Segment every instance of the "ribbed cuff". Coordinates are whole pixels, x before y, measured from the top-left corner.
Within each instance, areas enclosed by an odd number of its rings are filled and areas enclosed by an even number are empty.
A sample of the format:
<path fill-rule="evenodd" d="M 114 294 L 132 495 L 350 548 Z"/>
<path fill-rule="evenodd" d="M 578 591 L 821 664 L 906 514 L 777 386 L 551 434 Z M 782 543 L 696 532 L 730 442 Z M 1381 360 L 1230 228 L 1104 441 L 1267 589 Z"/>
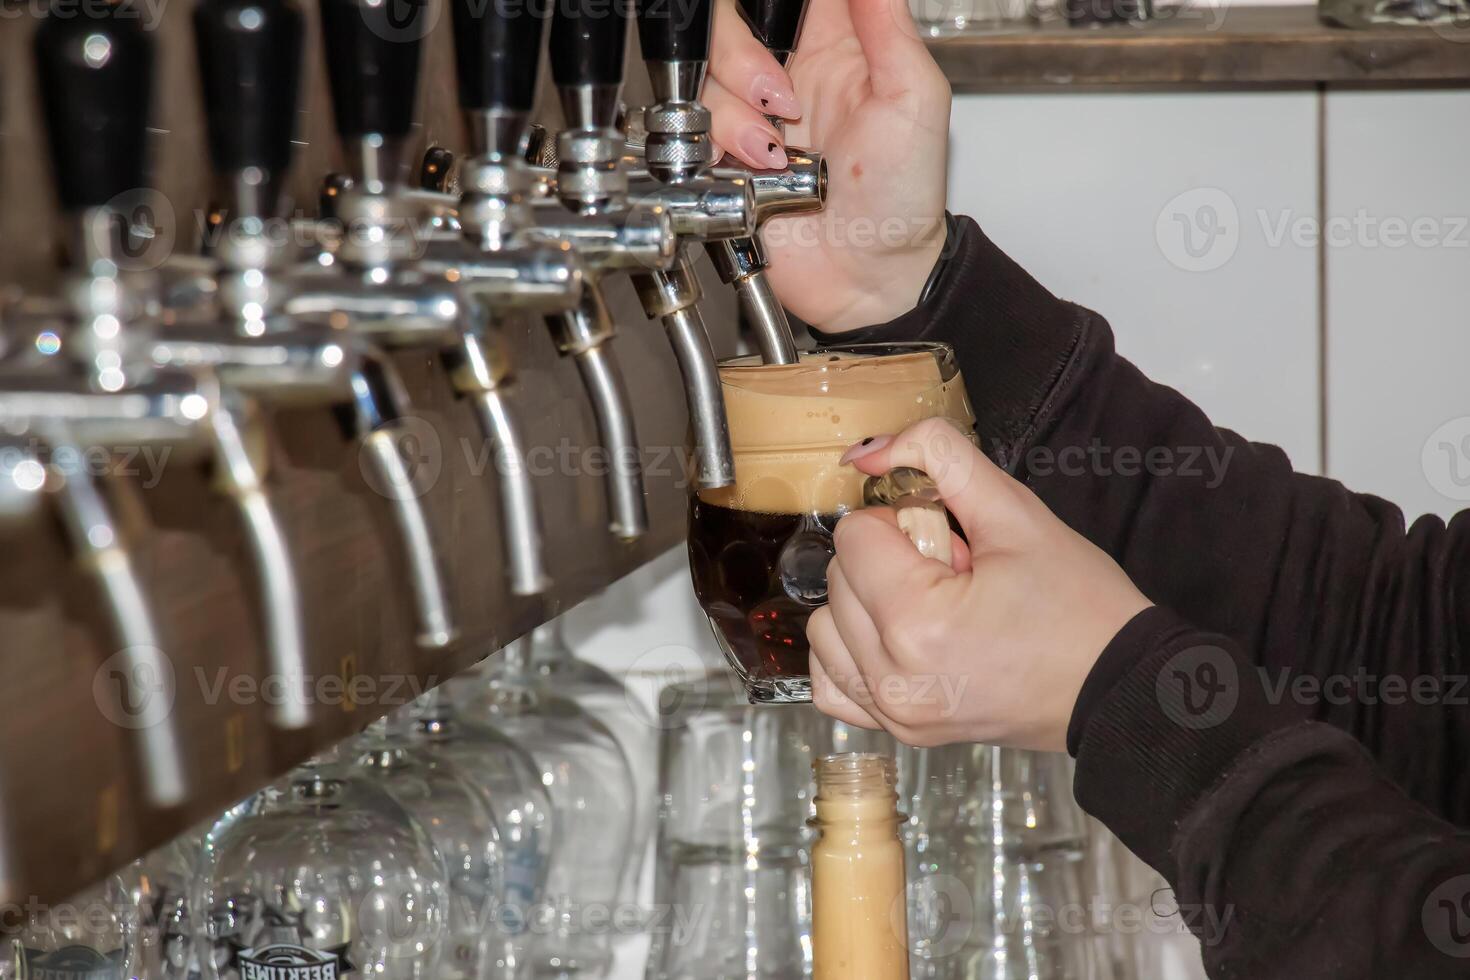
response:
<path fill-rule="evenodd" d="M 1138 856 L 1168 876 L 1174 859 L 1170 853 L 1178 826 L 1201 797 L 1228 773 L 1239 755 L 1263 737 L 1303 720 L 1296 712 L 1270 703 L 1256 672 L 1225 637 L 1194 628 L 1170 610 L 1156 607 L 1139 614 L 1110 643 L 1085 682 L 1069 727 L 1068 746 L 1077 758 L 1075 794 L 1082 807 L 1106 824 Z"/>
<path fill-rule="evenodd" d="M 939 277 L 925 299 L 911 311 L 889 322 L 835 335 L 812 329 L 818 343 L 872 343 L 924 340 L 947 343 L 955 348 L 975 412 L 982 447 L 1004 467 L 1009 469 L 1033 433 L 1037 417 L 1078 350 L 1088 324 L 1097 318 L 1088 311 L 1056 298 L 992 243 L 971 218 L 955 217 Z"/>

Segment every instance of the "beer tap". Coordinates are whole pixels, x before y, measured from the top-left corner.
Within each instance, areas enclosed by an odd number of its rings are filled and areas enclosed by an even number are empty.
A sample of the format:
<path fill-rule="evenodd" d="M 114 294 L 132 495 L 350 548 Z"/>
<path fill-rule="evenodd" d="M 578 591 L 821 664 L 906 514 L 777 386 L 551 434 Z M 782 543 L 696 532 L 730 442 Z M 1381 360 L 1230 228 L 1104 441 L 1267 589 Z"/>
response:
<path fill-rule="evenodd" d="M 569 241 L 591 270 L 583 302 L 573 311 L 548 320 L 561 352 L 575 358 L 588 390 L 604 449 L 611 456 L 607 486 L 613 533 L 624 539 L 636 539 L 649 527 L 637 437 L 625 383 L 609 348 L 613 337 L 613 320 L 600 287 L 600 277 L 614 270 L 658 269 L 675 260 L 676 241 L 669 215 L 660 206 L 635 212 L 628 209 L 628 178 L 622 168 L 622 138 L 613 127 L 623 76 L 626 25 L 618 4 L 595 13 L 585 9 L 588 0 L 571 0 L 559 5 L 551 20 L 551 73 L 559 91 L 567 127 L 557 138 L 560 156 L 556 195 L 571 215 L 560 220 L 538 212 L 537 233 Z M 525 123 L 534 93 L 522 87 L 514 93 L 514 107 L 523 119 L 512 145 L 501 145 L 497 152 L 519 168 L 528 138 Z M 474 190 L 472 181 L 461 175 L 467 193 Z"/>
<path fill-rule="evenodd" d="M 711 177 L 706 172 L 714 160 L 709 111 L 698 101 L 708 64 L 714 0 L 697 0 L 678 12 L 657 0 L 636 0 L 640 40 L 657 102 L 642 113 L 647 134 L 645 161 L 654 184 L 641 183 L 634 194 L 639 202 L 660 201 L 670 212 L 682 240 L 706 242 L 752 236 L 755 226 L 755 200 L 748 180 Z M 703 293 L 686 251 L 681 249 L 677 263 L 667 271 L 653 270 L 633 277 L 647 315 L 661 317 L 683 372 L 693 430 L 697 481 L 702 488 L 716 488 L 734 483 L 734 463 L 716 359 L 698 305 Z"/>
<path fill-rule="evenodd" d="M 315 287 L 307 281 L 286 300 L 286 311 L 298 316 L 337 316 L 346 320 L 354 331 L 392 347 L 428 347 L 439 352 L 458 394 L 470 399 L 496 461 L 509 580 L 514 594 L 529 595 L 543 591 L 549 580 L 544 565 L 537 500 L 507 397 L 514 384 L 509 352 L 502 334 L 490 323 L 490 311 L 559 309 L 577 302 L 584 287 L 580 268 L 569 263 L 562 249 L 543 247 L 495 260 L 461 249 L 451 256 L 425 254 L 425 241 L 436 229 L 419 225 L 424 203 L 401 183 L 402 146 L 412 127 L 421 31 L 396 23 L 388 6 L 361 0 L 323 0 L 323 36 L 337 127 L 350 163 L 350 183 L 338 184 L 332 202 L 343 232 L 330 254 L 335 266 Z"/>
<path fill-rule="evenodd" d="M 0 365 L 0 423 L 12 438 L 30 437 L 32 449 L 16 463 L 25 486 L 50 490 L 74 559 L 93 579 L 119 649 L 109 662 L 120 689 L 115 719 L 128 724 L 146 801 L 156 807 L 176 806 L 187 797 L 187 768 L 175 716 L 155 695 L 169 669 L 159 633 L 129 553 L 97 481 L 109 474 L 89 474 L 83 446 L 107 451 L 123 445 L 198 445 L 210 402 L 189 376 L 139 367 L 132 344 L 152 328 L 143 294 L 121 274 L 121 220 L 112 203 L 120 196 L 143 187 L 145 123 L 151 86 L 152 50 L 138 21 L 119 17 L 80 18 L 53 14 L 42 21 L 34 37 L 35 63 L 58 194 L 74 236 L 72 266 L 65 275 L 58 309 L 43 312 L 47 326 L 36 330 L 29 345 L 13 344 Z M 6 324 L 12 332 L 32 326 L 26 312 Z"/>
<path fill-rule="evenodd" d="M 601 444 L 613 462 L 606 474 L 611 531 L 628 541 L 643 534 L 647 520 L 637 440 L 624 382 L 609 345 L 615 328 L 598 284 L 609 272 L 659 270 L 674 262 L 677 239 L 669 211 L 662 203 L 636 210 L 622 206 L 625 195 L 616 195 L 617 206 L 564 209 L 548 194 L 554 183 L 529 167 L 524 160 L 545 22 L 539 16 L 498 17 L 481 5 L 461 1 L 453 6 L 460 99 L 476 154 L 459 167 L 460 197 L 451 196 L 447 176 L 455 164 L 450 152 L 431 147 L 418 173 L 422 187 L 400 193 L 405 210 L 419 219 L 427 245 L 419 268 L 452 271 L 472 286 L 501 277 L 507 264 L 521 264 L 533 248 L 556 250 L 587 285 L 577 302 L 541 306 L 561 354 L 574 358 L 589 393 Z M 486 299 L 493 313 L 524 311 L 536 300 L 523 289 Z M 350 187 L 337 180 L 331 188 L 331 204 L 336 209 Z"/>
<path fill-rule="evenodd" d="M 265 620 L 264 648 L 270 668 L 287 694 L 273 706 L 272 723 L 284 729 L 305 728 L 310 722 L 307 654 L 301 599 L 290 551 L 266 490 L 267 478 L 264 440 L 253 436 L 261 417 L 260 403 L 332 405 L 351 396 L 350 377 L 359 368 L 355 349 L 340 332 L 322 324 L 284 328 L 275 312 L 279 288 L 274 276 L 281 251 L 265 226 L 276 214 L 281 180 L 289 167 L 303 28 L 302 15 L 288 0 L 201 0 L 193 14 L 211 160 L 220 189 L 211 278 L 216 306 L 208 322 L 163 330 L 148 351 L 155 364 L 191 371 L 217 391 L 209 429 L 216 458 L 217 482 L 237 504 L 257 566 Z"/>
<path fill-rule="evenodd" d="M 735 287 L 743 314 L 752 328 L 764 362 L 774 364 L 794 364 L 798 357 L 788 317 L 764 275 L 769 263 L 759 236 L 711 242 L 707 247 L 711 259 L 723 281 Z M 820 211 L 825 201 L 827 177 L 825 164 L 819 154 L 792 149 L 788 151 L 788 167 L 783 171 L 754 172 L 751 176 L 755 186 L 758 225 L 777 215 Z M 739 0 L 754 33 L 784 67 L 795 52 L 809 0 Z M 779 129 L 782 125 L 780 118 L 770 118 Z"/>

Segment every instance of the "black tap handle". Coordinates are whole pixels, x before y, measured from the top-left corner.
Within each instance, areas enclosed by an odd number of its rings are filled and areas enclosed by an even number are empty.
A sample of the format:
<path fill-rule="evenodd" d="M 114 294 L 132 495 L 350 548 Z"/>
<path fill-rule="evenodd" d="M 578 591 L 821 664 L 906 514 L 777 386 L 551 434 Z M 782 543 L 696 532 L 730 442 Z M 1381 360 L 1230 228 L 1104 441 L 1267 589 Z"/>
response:
<path fill-rule="evenodd" d="M 388 137 L 407 136 L 413 123 L 419 72 L 421 42 L 430 25 L 427 19 L 428 4 L 419 0 L 320 0 L 325 55 L 337 131 L 345 141 L 376 134 Z"/>
<path fill-rule="evenodd" d="M 783 65 L 796 50 L 809 0 L 740 0 L 740 6 L 755 35 Z"/>
<path fill-rule="evenodd" d="M 626 42 L 628 11 L 627 0 L 557 0 L 550 33 L 550 57 L 554 82 L 559 87 L 585 85 L 614 86 L 622 84 Z"/>
<path fill-rule="evenodd" d="M 461 108 L 468 110 L 502 109 L 527 113 L 533 110 L 549 7 L 534 3 L 525 3 L 510 11 L 498 10 L 498 5 L 481 0 L 453 0 L 452 8 L 459 93 Z"/>
<path fill-rule="evenodd" d="M 61 206 L 70 211 L 102 206 L 121 194 L 145 186 L 146 128 L 151 98 L 153 59 L 152 43 L 144 29 L 142 19 L 127 12 L 119 14 L 119 5 L 101 5 L 96 16 L 81 16 L 74 10 L 58 10 L 45 18 L 34 35 L 34 55 L 45 124 Z"/>
<path fill-rule="evenodd" d="M 635 0 L 642 53 L 645 60 L 664 62 L 703 62 L 709 59 L 712 28 L 713 0 Z"/>
<path fill-rule="evenodd" d="M 304 26 L 301 12 L 291 0 L 200 0 L 194 12 L 194 26 L 212 163 L 217 173 L 228 174 L 256 166 L 277 175 L 289 166 L 298 102 Z"/>

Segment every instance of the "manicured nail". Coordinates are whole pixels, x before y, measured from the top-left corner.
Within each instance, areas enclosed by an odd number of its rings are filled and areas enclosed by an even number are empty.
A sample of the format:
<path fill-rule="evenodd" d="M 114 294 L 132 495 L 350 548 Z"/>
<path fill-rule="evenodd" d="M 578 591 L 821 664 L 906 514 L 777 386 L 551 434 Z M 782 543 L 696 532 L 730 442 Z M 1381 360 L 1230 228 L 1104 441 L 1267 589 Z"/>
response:
<path fill-rule="evenodd" d="M 761 74 L 754 79 L 751 87 L 752 101 L 767 113 L 789 119 L 795 119 L 801 117 L 802 109 L 789 82 L 783 76 L 772 74 Z"/>
<path fill-rule="evenodd" d="M 738 146 L 749 162 L 757 166 L 772 169 L 784 169 L 788 163 L 786 153 L 775 133 L 763 127 L 752 125 L 743 130 L 738 139 Z"/>
<path fill-rule="evenodd" d="M 839 461 L 839 465 L 846 465 L 872 454 L 888 446 L 894 438 L 890 435 L 880 435 L 875 437 L 869 437 L 850 447 L 843 455 Z"/>

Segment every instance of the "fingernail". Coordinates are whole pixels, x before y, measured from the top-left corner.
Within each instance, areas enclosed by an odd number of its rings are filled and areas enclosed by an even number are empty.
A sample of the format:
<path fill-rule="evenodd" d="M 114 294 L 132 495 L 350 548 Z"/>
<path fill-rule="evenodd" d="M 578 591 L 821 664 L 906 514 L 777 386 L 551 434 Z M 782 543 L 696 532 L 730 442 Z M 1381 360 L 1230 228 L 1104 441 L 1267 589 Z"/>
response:
<path fill-rule="evenodd" d="M 738 142 L 739 147 L 748 160 L 756 165 L 771 169 L 784 169 L 788 162 L 785 151 L 774 132 L 759 126 L 752 125 L 746 128 L 740 135 Z"/>
<path fill-rule="evenodd" d="M 845 465 L 870 455 L 888 446 L 894 438 L 890 435 L 880 435 L 875 437 L 869 437 L 850 447 L 839 460 L 839 465 Z"/>
<path fill-rule="evenodd" d="M 766 113 L 794 120 L 802 115 L 802 109 L 788 81 L 782 76 L 771 74 L 762 74 L 754 79 L 751 89 L 752 101 Z"/>

